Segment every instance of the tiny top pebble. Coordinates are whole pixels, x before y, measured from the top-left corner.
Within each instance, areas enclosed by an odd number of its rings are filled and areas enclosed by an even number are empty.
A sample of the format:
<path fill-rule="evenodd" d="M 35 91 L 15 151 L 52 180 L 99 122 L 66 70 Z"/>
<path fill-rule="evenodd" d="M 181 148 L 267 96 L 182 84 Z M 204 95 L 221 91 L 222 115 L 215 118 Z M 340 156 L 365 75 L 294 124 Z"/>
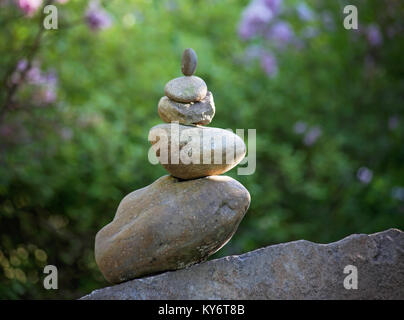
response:
<path fill-rule="evenodd" d="M 184 50 L 182 57 L 182 61 L 181 65 L 182 73 L 186 76 L 192 76 L 194 73 L 196 69 L 197 65 L 197 56 L 195 52 L 192 48 L 189 48 Z"/>

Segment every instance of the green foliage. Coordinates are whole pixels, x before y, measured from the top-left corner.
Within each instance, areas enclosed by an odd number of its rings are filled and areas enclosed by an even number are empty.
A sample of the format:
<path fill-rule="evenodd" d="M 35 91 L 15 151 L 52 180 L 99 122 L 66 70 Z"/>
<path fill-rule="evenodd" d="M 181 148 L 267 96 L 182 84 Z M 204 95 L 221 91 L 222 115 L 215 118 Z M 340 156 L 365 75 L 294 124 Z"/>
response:
<path fill-rule="evenodd" d="M 216 114 L 211 127 L 257 129 L 257 170 L 252 176 L 237 176 L 237 168 L 228 173 L 249 189 L 252 199 L 251 206 L 234 237 L 215 257 L 240 253 L 271 244 L 300 239 L 323 243 L 337 240 L 352 233 L 372 233 L 391 227 L 404 228 L 404 201 L 391 196 L 394 187 L 404 187 L 403 111 L 404 73 L 403 9 L 391 13 L 387 7 L 391 1 L 356 1 L 361 24 L 378 23 L 384 35 L 383 46 L 371 48 L 366 40 L 343 28 L 342 6 L 336 3 L 310 2 L 316 12 L 330 11 L 335 23 L 334 31 L 325 31 L 321 24 L 315 25 L 321 32 L 298 49 L 290 48 L 278 54 L 279 73 L 274 77 L 268 77 L 257 62 L 244 63 L 245 50 L 252 43 L 239 40 L 237 26 L 247 1 L 236 0 L 162 1 L 141 0 L 104 2 L 114 19 L 110 28 L 97 32 L 92 31 L 82 22 L 87 3 L 73 0 L 59 7 L 59 29 L 46 31 L 35 59 L 41 61 L 43 70 L 55 69 L 59 77 L 56 102 L 46 107 L 33 106 L 28 98 L 18 92 L 19 106 L 6 113 L 1 127 L 0 152 L 0 298 L 77 298 L 93 290 L 107 285 L 95 263 L 93 250 L 95 233 L 112 219 L 120 200 L 129 192 L 144 187 L 166 173 L 162 167 L 150 165 L 147 158 L 149 147 L 147 140 L 149 128 L 161 122 L 157 113 L 157 102 L 164 93 L 164 83 L 180 75 L 180 59 L 184 48 L 193 47 L 200 58 L 196 74 L 205 80 L 215 99 Z M 30 19 L 21 16 L 16 8 L 2 8 L 0 14 L 0 78 L 4 79 L 21 59 L 27 56 L 43 19 L 41 13 Z M 304 135 L 295 134 L 293 127 L 298 120 L 321 128 L 321 135 L 313 145 L 304 144 Z M 59 268 L 59 290 L 43 290 L 43 267 L 52 263 Z M 373 178 L 368 185 L 357 180 L 357 170 L 364 166 L 372 170 Z M 401 32 L 392 39 L 387 36 L 388 26 L 400 20 Z M 391 117 L 398 117 L 399 126 L 389 130 L 388 123 Z M 305 25 L 295 17 L 289 21 L 297 30 Z M 6 90 L 0 90 L 0 108 L 6 99 Z M 252 44 L 265 46 L 263 39 L 253 39 Z M 290 9 L 298 2 L 289 1 Z M 13 131 L 5 135 L 5 127 Z"/>

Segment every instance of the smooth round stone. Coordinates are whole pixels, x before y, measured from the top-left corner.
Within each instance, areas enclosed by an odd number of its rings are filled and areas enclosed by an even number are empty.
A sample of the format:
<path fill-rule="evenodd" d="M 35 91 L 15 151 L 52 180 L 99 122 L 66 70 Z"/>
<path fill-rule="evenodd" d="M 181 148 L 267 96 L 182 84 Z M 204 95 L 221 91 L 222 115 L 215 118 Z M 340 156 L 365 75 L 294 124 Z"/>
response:
<path fill-rule="evenodd" d="M 166 84 L 165 89 L 165 95 L 174 101 L 187 103 L 192 102 L 196 102 L 204 99 L 207 93 L 207 86 L 205 82 L 200 78 L 196 76 L 186 76 L 172 79 Z"/>
<path fill-rule="evenodd" d="M 199 126 L 187 126 L 174 123 L 157 125 L 150 130 L 148 140 L 152 143 L 152 148 L 161 165 L 173 176 L 183 179 L 193 179 L 213 175 L 218 175 L 228 171 L 237 165 L 244 157 L 246 153 L 246 147 L 244 141 L 237 135 L 224 129 Z"/>
<path fill-rule="evenodd" d="M 182 124 L 188 125 L 193 124 L 207 125 L 211 122 L 214 116 L 215 112 L 215 108 L 213 96 L 209 90 L 205 98 L 198 102 L 192 103 L 184 103 L 176 102 L 165 96 L 160 99 L 158 106 L 158 112 L 160 116 L 163 121 L 169 123 L 173 121 L 177 121 Z"/>
<path fill-rule="evenodd" d="M 182 57 L 181 69 L 183 74 L 186 76 L 192 76 L 194 73 L 196 69 L 197 65 L 197 57 L 196 52 L 191 48 L 187 48 L 189 49 L 184 50 Z"/>
<path fill-rule="evenodd" d="M 120 203 L 113 221 L 107 225 L 97 233 L 95 244 L 95 258 L 98 265 L 105 278 L 112 283 L 118 283 L 131 279 L 168 270 L 180 269 L 205 260 L 227 243 L 235 232 L 250 204 L 250 194 L 238 181 L 226 176 L 214 176 L 188 181 L 181 181 L 171 176 L 163 176 L 147 187 L 135 191 L 127 195 Z"/>

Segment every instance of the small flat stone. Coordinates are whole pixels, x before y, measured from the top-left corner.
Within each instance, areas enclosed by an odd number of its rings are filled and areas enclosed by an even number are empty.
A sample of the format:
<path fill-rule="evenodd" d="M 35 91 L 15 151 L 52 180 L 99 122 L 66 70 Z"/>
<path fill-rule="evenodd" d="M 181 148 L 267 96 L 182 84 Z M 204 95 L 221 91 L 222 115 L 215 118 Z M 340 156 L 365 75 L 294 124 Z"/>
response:
<path fill-rule="evenodd" d="M 148 139 L 152 146 L 161 165 L 171 174 L 175 177 L 187 180 L 213 175 L 218 175 L 228 171 L 237 165 L 244 157 L 246 153 L 246 147 L 244 141 L 237 135 L 227 130 L 217 128 L 198 126 L 187 126 L 174 123 L 162 124 L 155 126 L 150 130 Z"/>
<path fill-rule="evenodd" d="M 147 187 L 135 191 L 127 195 L 120 203 L 113 221 L 100 230 L 96 235 L 95 248 L 95 258 L 98 265 L 105 278 L 112 283 L 117 283 L 131 279 L 168 270 L 181 269 L 198 262 L 204 261 L 223 246 L 232 237 L 250 204 L 250 194 L 238 181 L 226 176 L 214 176 L 188 181 L 181 181 L 171 176 L 163 176 Z"/>
<path fill-rule="evenodd" d="M 206 97 L 207 91 L 207 86 L 205 82 L 200 78 L 196 76 L 186 76 L 182 77 L 176 78 L 167 83 L 165 87 L 165 95 L 174 101 L 186 103 L 200 101 Z"/>
<path fill-rule="evenodd" d="M 182 57 L 182 73 L 186 76 L 192 76 L 194 73 L 196 69 L 197 65 L 197 56 L 195 52 L 192 48 L 187 48 L 189 49 L 184 50 Z"/>
<path fill-rule="evenodd" d="M 158 112 L 160 116 L 163 121 L 169 123 L 174 121 L 178 121 L 179 123 L 187 125 L 194 124 L 206 125 L 210 123 L 214 116 L 215 112 L 215 108 L 213 96 L 209 90 L 205 98 L 198 102 L 192 103 L 184 103 L 176 102 L 165 96 L 160 99 L 158 106 Z"/>

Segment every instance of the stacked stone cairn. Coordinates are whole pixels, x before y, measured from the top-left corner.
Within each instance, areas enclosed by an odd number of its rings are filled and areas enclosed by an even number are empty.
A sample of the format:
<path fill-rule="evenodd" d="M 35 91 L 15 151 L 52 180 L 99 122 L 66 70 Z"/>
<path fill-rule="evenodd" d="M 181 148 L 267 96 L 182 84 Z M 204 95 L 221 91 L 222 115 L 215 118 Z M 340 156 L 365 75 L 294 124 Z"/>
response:
<path fill-rule="evenodd" d="M 134 191 L 123 198 L 119 205 L 113 221 L 100 230 L 96 235 L 95 248 L 96 261 L 105 278 L 112 283 L 118 283 L 132 279 L 165 271 L 180 269 L 204 261 L 227 243 L 233 235 L 249 207 L 250 195 L 246 188 L 237 181 L 229 177 L 220 175 L 237 165 L 245 157 L 246 147 L 242 139 L 230 131 L 217 128 L 204 127 L 212 121 L 215 111 L 213 96 L 202 79 L 193 75 L 197 65 L 197 54 L 191 49 L 185 49 L 182 59 L 182 71 L 184 76 L 169 81 L 165 87 L 165 96 L 160 99 L 158 106 L 158 112 L 162 120 L 167 123 L 154 126 L 149 133 L 149 140 L 152 145 L 152 151 L 158 160 L 170 174 L 160 178 L 150 185 Z"/>

